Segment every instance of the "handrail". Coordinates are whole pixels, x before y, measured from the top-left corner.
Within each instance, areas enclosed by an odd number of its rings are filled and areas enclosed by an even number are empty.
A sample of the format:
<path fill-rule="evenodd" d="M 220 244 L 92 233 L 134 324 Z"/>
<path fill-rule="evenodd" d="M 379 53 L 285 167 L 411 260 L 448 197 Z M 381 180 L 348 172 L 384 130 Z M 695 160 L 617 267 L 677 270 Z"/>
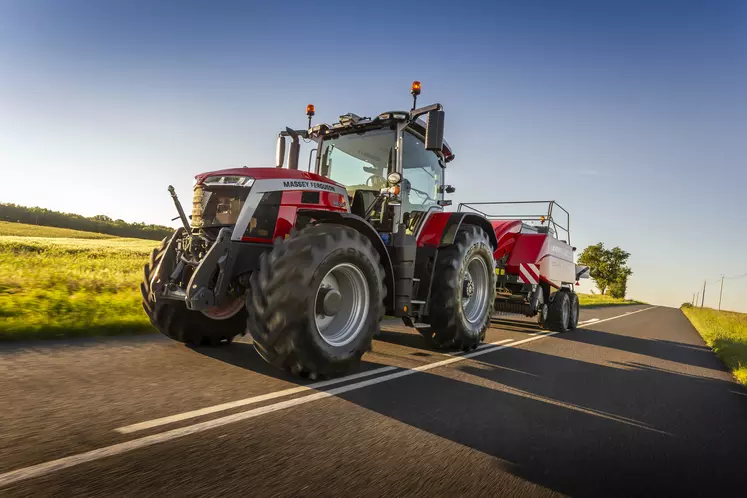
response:
<path fill-rule="evenodd" d="M 481 202 L 459 203 L 457 211 L 461 212 L 468 209 L 481 215 L 490 220 L 502 221 L 507 220 L 536 221 L 547 222 L 547 226 L 552 226 L 556 232 L 561 231 L 565 232 L 570 245 L 570 213 L 554 200 L 543 200 L 539 201 L 507 201 Z M 542 210 L 547 214 L 489 214 L 483 206 L 525 205 L 529 204 L 538 204 L 547 205 L 546 211 Z M 555 206 L 565 213 L 566 221 L 566 226 L 558 222 L 553 216 L 553 210 Z M 474 207 L 480 205 L 481 209 Z"/>

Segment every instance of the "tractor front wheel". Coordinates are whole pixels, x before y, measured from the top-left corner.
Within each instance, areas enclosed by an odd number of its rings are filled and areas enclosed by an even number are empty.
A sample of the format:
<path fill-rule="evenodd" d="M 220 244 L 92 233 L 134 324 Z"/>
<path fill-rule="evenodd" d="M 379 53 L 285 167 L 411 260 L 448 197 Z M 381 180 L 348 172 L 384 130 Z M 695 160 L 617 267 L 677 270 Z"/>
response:
<path fill-rule="evenodd" d="M 294 374 L 312 378 L 326 377 L 343 373 L 359 364 L 362 355 L 370 349 L 373 337 L 378 331 L 383 312 L 384 286 L 384 269 L 370 241 L 359 232 L 349 227 L 333 224 L 322 224 L 306 228 L 286 239 L 277 241 L 271 252 L 261 257 L 259 271 L 252 274 L 247 331 L 253 337 L 255 349 L 267 361 Z"/>
<path fill-rule="evenodd" d="M 440 251 L 436 261 L 435 277 L 432 287 L 432 299 L 429 306 L 431 327 L 419 331 L 435 346 L 441 348 L 473 349 L 483 340 L 489 326 L 494 304 L 496 279 L 492 251 L 487 234 L 479 227 L 467 225 L 458 231 L 453 245 Z"/>
<path fill-rule="evenodd" d="M 163 334 L 172 339 L 183 343 L 195 345 L 217 345 L 224 342 L 230 343 L 235 336 L 243 332 L 246 319 L 246 312 L 243 308 L 243 298 L 220 308 L 213 308 L 204 313 L 189 310 L 183 302 L 172 300 L 156 300 L 151 289 L 153 276 L 165 253 L 168 243 L 168 237 L 152 251 L 149 261 L 144 267 L 143 281 L 140 286 L 143 307 L 152 324 Z"/>

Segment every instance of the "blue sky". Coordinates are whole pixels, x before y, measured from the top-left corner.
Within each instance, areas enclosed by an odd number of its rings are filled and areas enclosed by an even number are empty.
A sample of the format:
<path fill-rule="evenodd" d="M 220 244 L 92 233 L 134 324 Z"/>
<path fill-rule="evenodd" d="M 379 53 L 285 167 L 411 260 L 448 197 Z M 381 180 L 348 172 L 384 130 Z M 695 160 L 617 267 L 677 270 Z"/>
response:
<path fill-rule="evenodd" d="M 172 183 L 187 201 L 194 173 L 230 166 L 273 164 L 275 135 L 284 126 L 303 126 L 305 104 L 316 104 L 316 121 L 331 121 L 347 111 L 369 116 L 395 108 L 409 108 L 409 83 L 416 78 L 424 83 L 421 102 L 440 101 L 447 111 L 446 134 L 457 156 L 448 171 L 448 181 L 457 187 L 454 202 L 554 198 L 571 211 L 573 243 L 580 248 L 600 240 L 632 252 L 630 295 L 655 303 L 675 305 L 690 299 L 703 280 L 747 272 L 745 206 L 747 171 L 747 2 L 666 1 L 366 2 L 175 2 L 0 1 L 0 200 L 92 215 L 101 213 L 131 221 L 166 223 L 175 215 L 165 188 Z M 724 307 L 746 311 L 747 278 L 725 284 Z M 717 293 L 708 289 L 705 304 L 717 305 Z"/>

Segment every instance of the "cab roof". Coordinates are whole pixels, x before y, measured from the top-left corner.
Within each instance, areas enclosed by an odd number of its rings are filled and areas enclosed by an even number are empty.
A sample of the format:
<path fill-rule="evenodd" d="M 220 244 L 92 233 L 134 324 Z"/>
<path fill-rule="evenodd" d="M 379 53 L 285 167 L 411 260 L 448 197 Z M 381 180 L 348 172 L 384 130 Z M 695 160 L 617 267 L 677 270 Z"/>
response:
<path fill-rule="evenodd" d="M 324 137 L 384 128 L 390 125 L 400 122 L 408 120 L 409 116 L 409 112 L 405 111 L 388 111 L 378 115 L 375 118 L 363 117 L 350 113 L 340 116 L 340 121 L 331 125 L 325 124 L 320 124 L 313 127 L 309 130 L 309 135 L 313 136 Z M 426 131 L 426 123 L 422 120 L 417 118 L 409 122 L 409 128 L 424 139 Z M 456 157 L 445 139 L 441 151 L 445 164 L 451 161 Z"/>

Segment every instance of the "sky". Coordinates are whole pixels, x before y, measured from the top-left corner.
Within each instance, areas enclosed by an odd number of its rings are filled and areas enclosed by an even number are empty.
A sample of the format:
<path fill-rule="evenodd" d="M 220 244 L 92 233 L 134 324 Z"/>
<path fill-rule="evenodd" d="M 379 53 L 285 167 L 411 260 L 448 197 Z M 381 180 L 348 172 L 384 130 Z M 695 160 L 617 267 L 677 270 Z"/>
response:
<path fill-rule="evenodd" d="M 457 187 L 453 202 L 554 199 L 571 212 L 571 242 L 580 249 L 599 241 L 631 252 L 629 295 L 656 304 L 679 306 L 707 282 L 705 305 L 718 306 L 718 278 L 747 273 L 745 203 L 747 192 L 747 1 L 641 1 L 387 2 L 250 2 L 1 0 L 0 11 L 0 200 L 89 215 L 104 214 L 125 220 L 169 224 L 175 213 L 166 189 L 171 183 L 188 203 L 193 177 L 199 172 L 228 167 L 273 165 L 276 133 L 286 126 L 304 127 L 306 103 L 316 104 L 315 122 L 332 122 L 347 111 L 371 117 L 389 109 L 410 109 L 410 81 L 419 79 L 424 87 L 419 103 L 442 102 L 446 111 L 446 136 L 457 157 L 447 168 L 447 182 Z M 747 312 L 747 278 L 725 280 L 722 307 Z"/>

